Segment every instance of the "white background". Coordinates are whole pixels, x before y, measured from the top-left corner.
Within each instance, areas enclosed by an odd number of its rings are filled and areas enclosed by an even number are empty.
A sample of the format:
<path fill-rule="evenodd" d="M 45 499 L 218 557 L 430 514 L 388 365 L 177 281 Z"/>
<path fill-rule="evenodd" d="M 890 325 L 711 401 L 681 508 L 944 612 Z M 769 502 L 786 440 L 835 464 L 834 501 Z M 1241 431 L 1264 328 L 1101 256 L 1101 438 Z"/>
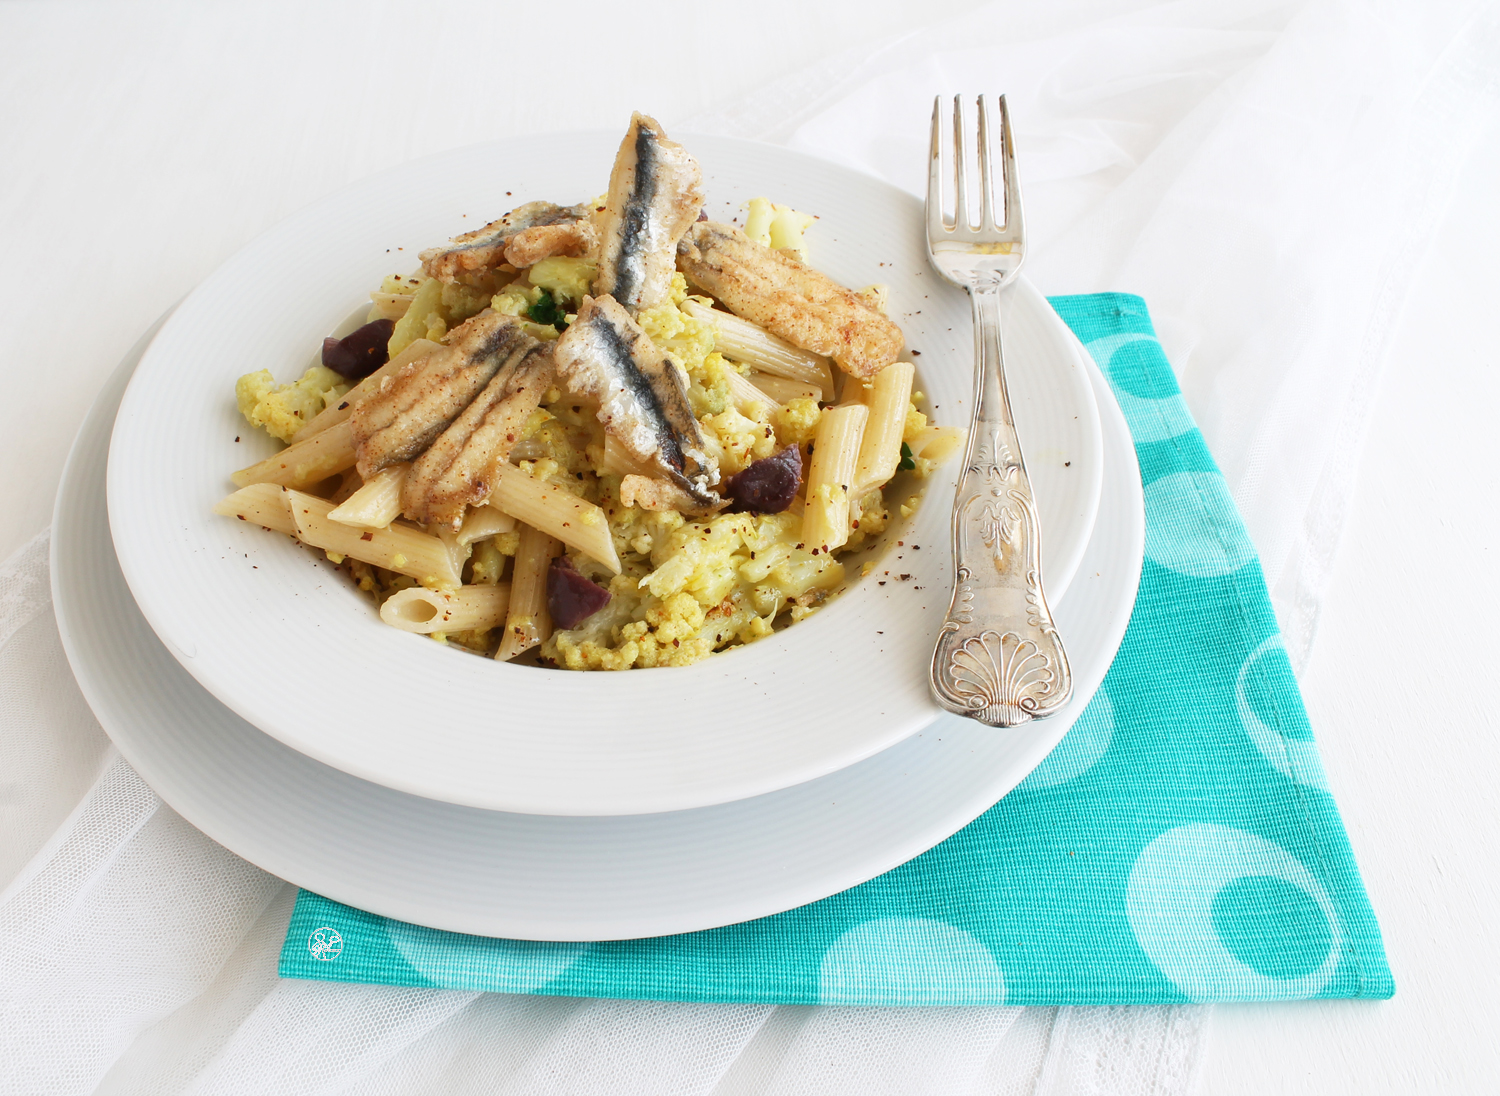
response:
<path fill-rule="evenodd" d="M 666 123 L 753 105 L 756 90 L 845 50 L 932 25 L 980 5 L 963 0 L 818 4 L 770 0 L 745 13 L 714 6 L 637 3 L 624 18 L 604 6 L 314 5 L 204 6 L 13 3 L 0 6 L 0 246 L 10 318 L 0 349 L 0 558 L 44 528 L 67 446 L 98 385 L 145 328 L 239 246 L 292 211 L 354 179 L 421 154 L 497 135 L 620 125 L 631 107 L 652 111 Z M 1500 1087 L 1493 1033 L 1500 965 L 1489 920 L 1497 899 L 1495 620 L 1500 619 L 1495 410 L 1500 403 L 1495 324 L 1500 246 L 1500 119 L 1491 116 L 1419 267 L 1390 342 L 1334 564 L 1320 590 L 1319 632 L 1301 675 L 1313 725 L 1385 938 L 1398 988 L 1394 1001 L 1218 1006 L 1201 1081 L 1207 1093 L 1482 1092 Z M 1142 5 L 1096 2 L 1072 6 L 1077 19 Z M 1369 222 L 1370 234 L 1396 234 L 1401 208 Z M 1107 287 L 1048 283 L 1039 263 L 1040 289 L 1054 294 Z"/>

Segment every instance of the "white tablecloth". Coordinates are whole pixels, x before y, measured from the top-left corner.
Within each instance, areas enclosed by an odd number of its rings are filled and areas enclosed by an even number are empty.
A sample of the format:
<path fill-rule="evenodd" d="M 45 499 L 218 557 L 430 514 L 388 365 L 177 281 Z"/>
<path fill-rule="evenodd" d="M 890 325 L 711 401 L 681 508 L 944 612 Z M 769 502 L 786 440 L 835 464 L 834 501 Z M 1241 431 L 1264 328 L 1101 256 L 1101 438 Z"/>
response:
<path fill-rule="evenodd" d="M 1095 1 L 1071 5 L 876 2 L 805 5 L 776 0 L 744 13 L 666 4 L 507 9 L 492 5 L 0 6 L 0 241 L 14 317 L 0 362 L 9 397 L 0 407 L 0 557 L 42 530 L 70 437 L 100 381 L 157 315 L 259 230 L 345 182 L 425 152 L 508 133 L 622 125 L 632 106 L 656 114 L 672 131 L 713 130 L 791 143 L 920 190 L 927 115 L 934 91 L 1008 91 L 1025 172 L 1033 279 L 1048 293 L 1119 289 L 1146 295 L 1191 404 L 1251 525 L 1347 821 L 1387 935 L 1400 992 L 1395 1003 L 1220 1007 L 1215 1048 L 1203 1053 L 1198 1010 L 808 1010 L 529 1000 L 490 995 L 275 982 L 274 959 L 292 892 L 190 830 L 116 759 L 65 676 L 32 545 L 0 579 L 0 723 L 0 1092 L 1181 1092 L 1200 1063 L 1208 1092 L 1402 1092 L 1441 1063 L 1451 1091 L 1479 1090 L 1497 1074 L 1477 1021 L 1496 967 L 1480 919 L 1495 882 L 1471 867 L 1494 861 L 1485 781 L 1497 770 L 1482 703 L 1496 588 L 1484 550 L 1494 539 L 1492 460 L 1483 445 L 1496 386 L 1487 316 L 1493 311 L 1500 17 L 1495 5 Z"/>

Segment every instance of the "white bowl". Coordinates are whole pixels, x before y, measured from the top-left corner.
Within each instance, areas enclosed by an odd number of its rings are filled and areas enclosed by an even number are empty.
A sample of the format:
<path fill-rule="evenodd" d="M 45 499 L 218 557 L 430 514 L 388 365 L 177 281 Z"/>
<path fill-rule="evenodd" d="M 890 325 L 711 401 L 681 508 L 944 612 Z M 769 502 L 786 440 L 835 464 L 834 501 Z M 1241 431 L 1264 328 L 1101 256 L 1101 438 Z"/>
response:
<path fill-rule="evenodd" d="M 398 790 L 453 803 L 531 814 L 618 815 L 686 809 L 758 795 L 833 772 L 899 742 L 938 716 L 927 688 L 927 662 L 949 595 L 948 520 L 955 466 L 932 478 L 923 505 L 869 556 L 877 571 L 794 628 L 687 668 L 579 674 L 494 663 L 379 625 L 374 606 L 325 563 L 286 539 L 211 514 L 210 506 L 231 489 L 227 473 L 270 453 L 275 444 L 251 431 L 234 410 L 233 380 L 254 368 L 292 379 L 367 288 L 415 266 L 418 251 L 529 199 L 576 201 L 603 190 L 618 134 L 583 134 L 519 139 L 455 150 L 364 180 L 294 216 L 238 253 L 187 299 L 152 343 L 128 389 L 111 440 L 108 491 L 111 529 L 124 574 L 148 621 L 182 665 L 225 705 L 283 743 L 336 768 Z M 937 423 L 967 424 L 972 358 L 966 296 L 937 278 L 926 265 L 919 202 L 885 184 L 786 150 L 718 138 L 685 138 L 704 166 L 711 216 L 726 217 L 758 193 L 822 216 L 808 236 L 814 263 L 845 284 L 888 283 Z M 1080 351 L 1042 298 L 1023 283 L 1010 296 L 1006 330 L 1012 396 L 1044 525 L 1044 571 L 1051 596 L 1059 598 L 1083 554 L 1097 507 L 1103 464 L 1099 417 Z"/>

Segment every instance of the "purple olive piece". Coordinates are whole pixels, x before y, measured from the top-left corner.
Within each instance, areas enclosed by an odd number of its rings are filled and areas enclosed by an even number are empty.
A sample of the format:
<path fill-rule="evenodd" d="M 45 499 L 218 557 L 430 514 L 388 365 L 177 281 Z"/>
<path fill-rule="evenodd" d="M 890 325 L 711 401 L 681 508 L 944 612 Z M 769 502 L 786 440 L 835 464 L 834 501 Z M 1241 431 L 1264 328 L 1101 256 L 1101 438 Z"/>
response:
<path fill-rule="evenodd" d="M 611 599 L 610 592 L 579 573 L 565 554 L 552 559 L 547 573 L 546 586 L 549 611 L 554 627 L 565 630 L 574 628 L 604 607 Z"/>
<path fill-rule="evenodd" d="M 799 446 L 793 445 L 772 456 L 755 461 L 727 481 L 726 490 L 729 496 L 735 500 L 731 509 L 736 512 L 777 513 L 785 511 L 794 499 L 802 477 L 802 458 Z"/>
<path fill-rule="evenodd" d="M 349 380 L 365 378 L 388 361 L 388 345 L 394 326 L 394 320 L 380 319 L 366 324 L 342 339 L 329 337 L 324 340 L 322 352 L 322 364 Z"/>

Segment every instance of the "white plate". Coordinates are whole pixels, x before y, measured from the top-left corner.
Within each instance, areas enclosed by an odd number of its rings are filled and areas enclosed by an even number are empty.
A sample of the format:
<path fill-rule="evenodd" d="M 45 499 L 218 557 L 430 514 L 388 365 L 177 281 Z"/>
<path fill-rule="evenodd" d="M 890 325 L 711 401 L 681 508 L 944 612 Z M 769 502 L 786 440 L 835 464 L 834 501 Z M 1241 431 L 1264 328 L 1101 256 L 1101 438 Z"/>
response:
<path fill-rule="evenodd" d="M 1055 612 L 1069 639 L 1077 690 L 1072 705 L 1050 720 L 1012 731 L 994 731 L 950 716 L 877 756 L 815 781 L 752 799 L 689 811 L 622 818 L 543 817 L 478 810 L 403 794 L 327 767 L 264 735 L 215 700 L 170 655 L 138 611 L 112 550 L 105 510 L 105 459 L 111 423 L 140 345 L 108 383 L 84 423 L 63 476 L 53 523 L 52 578 L 57 618 L 65 648 L 89 704 L 126 758 L 169 804 L 215 840 L 264 869 L 344 903 L 414 923 L 475 934 L 545 940 L 605 940 L 693 931 L 767 915 L 827 896 L 893 868 L 957 831 L 1015 786 L 1056 745 L 1103 679 L 1128 623 L 1142 560 L 1144 536 L 1141 486 L 1128 431 L 1102 379 L 1093 370 L 1105 429 L 1107 486 L 1080 575 Z"/>
<path fill-rule="evenodd" d="M 523 138 L 449 152 L 367 179 L 291 218 L 232 258 L 185 301 L 151 345 L 123 402 L 110 454 L 109 509 L 119 563 L 147 618 L 178 660 L 215 696 L 254 725 L 313 758 L 382 785 L 449 802 L 536 814 L 615 815 L 684 809 L 762 794 L 835 771 L 897 743 L 937 717 L 926 683 L 931 650 L 949 595 L 948 525 L 955 461 L 932 481 L 926 506 L 884 538 L 879 570 L 797 627 L 686 669 L 570 676 L 471 657 L 378 624 L 374 606 L 331 569 L 285 539 L 211 514 L 209 507 L 229 489 L 228 472 L 269 454 L 273 444 L 240 421 L 231 396 L 237 375 L 267 366 L 281 379 L 299 373 L 323 338 L 383 274 L 414 267 L 416 251 L 531 197 L 576 201 L 604 188 L 618 134 Z M 967 298 L 927 269 L 919 202 L 885 184 L 787 150 L 721 139 L 689 139 L 704 166 L 712 213 L 726 217 L 751 194 L 766 193 L 824 217 L 809 235 L 817 263 L 846 284 L 890 283 L 938 422 L 967 424 L 972 357 Z M 1046 582 L 1054 598 L 1064 590 L 1088 541 L 1102 479 L 1100 426 L 1081 351 L 1035 289 L 1022 285 L 1011 296 L 1006 329 L 1012 393 L 1042 516 Z"/>

